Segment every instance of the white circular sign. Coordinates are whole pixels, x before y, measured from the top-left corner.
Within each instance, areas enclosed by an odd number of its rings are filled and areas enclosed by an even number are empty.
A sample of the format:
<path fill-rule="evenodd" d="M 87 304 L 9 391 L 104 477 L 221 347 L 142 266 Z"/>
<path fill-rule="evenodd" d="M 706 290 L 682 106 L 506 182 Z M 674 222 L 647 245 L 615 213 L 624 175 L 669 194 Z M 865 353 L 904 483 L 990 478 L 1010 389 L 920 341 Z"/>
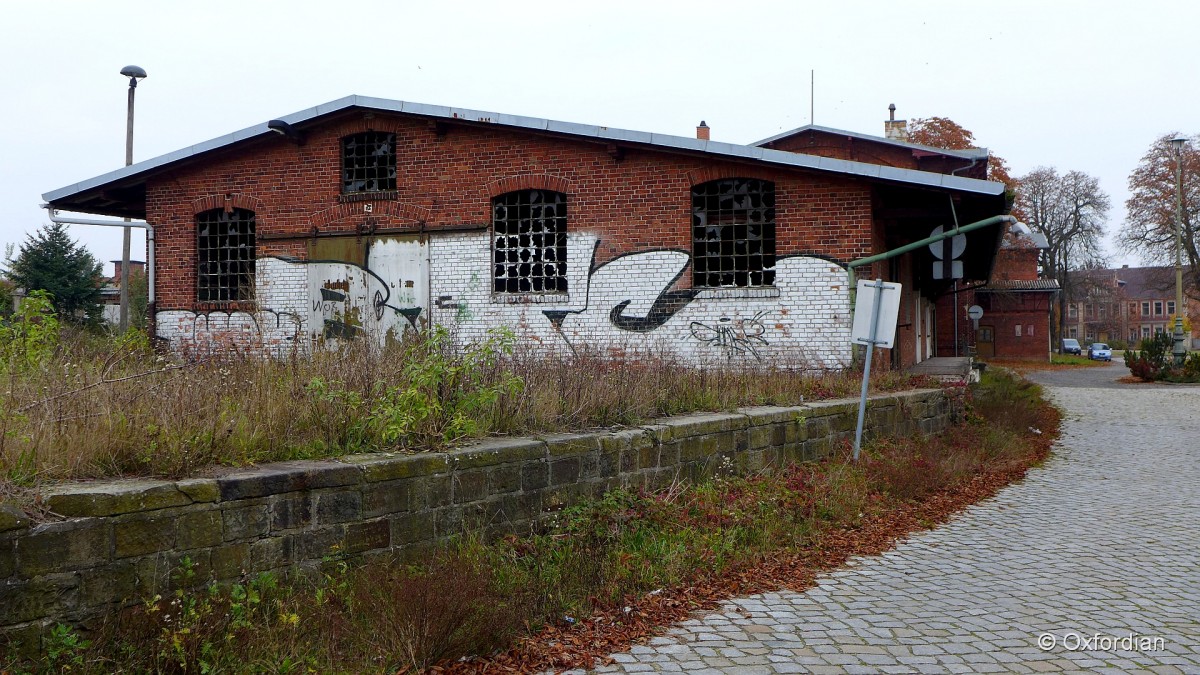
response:
<path fill-rule="evenodd" d="M 957 259 L 965 251 L 966 243 L 966 236 L 962 234 L 949 238 L 950 246 L 950 259 Z M 942 240 L 929 245 L 929 249 L 936 258 L 943 259 L 943 253 L 946 240 Z M 938 236 L 942 234 L 944 230 L 942 226 L 938 226 L 931 232 L 930 236 Z"/>
<path fill-rule="evenodd" d="M 977 305 L 973 305 L 968 308 L 967 313 L 968 318 L 973 320 L 977 320 L 983 317 L 984 313 L 983 309 Z"/>

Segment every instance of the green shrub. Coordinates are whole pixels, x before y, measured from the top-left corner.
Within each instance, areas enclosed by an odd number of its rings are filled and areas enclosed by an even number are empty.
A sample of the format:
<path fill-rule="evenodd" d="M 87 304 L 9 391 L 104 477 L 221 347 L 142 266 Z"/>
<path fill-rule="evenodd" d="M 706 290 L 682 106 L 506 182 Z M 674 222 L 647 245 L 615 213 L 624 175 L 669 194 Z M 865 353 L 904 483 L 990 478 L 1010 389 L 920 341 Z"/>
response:
<path fill-rule="evenodd" d="M 59 343 L 59 324 L 53 307 L 51 295 L 44 291 L 32 291 L 22 302 L 17 311 L 8 319 L 0 322 L 0 372 L 12 372 L 40 367 L 49 361 Z"/>
<path fill-rule="evenodd" d="M 1175 365 L 1173 352 L 1174 340 L 1172 333 L 1164 332 L 1142 340 L 1139 352 L 1125 351 L 1125 362 L 1132 375 L 1144 381 L 1195 382 L 1200 382 L 1200 354 L 1192 353 L 1187 356 L 1182 365 Z"/>
<path fill-rule="evenodd" d="M 1139 346 L 1139 351 L 1125 351 L 1125 363 L 1133 375 L 1145 381 L 1155 381 L 1163 378 L 1171 364 L 1173 341 L 1172 335 L 1164 332 L 1142 339 Z"/>

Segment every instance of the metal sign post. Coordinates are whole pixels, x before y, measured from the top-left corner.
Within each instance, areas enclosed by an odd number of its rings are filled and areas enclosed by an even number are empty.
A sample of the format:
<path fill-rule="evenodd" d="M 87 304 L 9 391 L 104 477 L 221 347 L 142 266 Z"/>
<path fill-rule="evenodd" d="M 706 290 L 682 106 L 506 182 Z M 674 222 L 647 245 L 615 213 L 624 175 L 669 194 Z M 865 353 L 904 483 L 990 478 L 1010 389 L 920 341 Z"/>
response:
<path fill-rule="evenodd" d="M 858 285 L 855 312 L 855 319 L 851 340 L 855 343 L 863 344 L 867 346 L 855 438 L 853 449 L 853 458 L 856 462 L 860 457 L 861 444 L 873 351 L 876 345 L 889 348 L 893 347 L 899 307 L 901 285 L 897 283 L 886 283 L 877 278 L 874 282 L 860 281 Z M 869 317 L 869 321 L 864 324 L 859 317 Z M 861 306 L 870 303 L 870 313 L 866 312 L 866 307 Z M 884 298 L 885 291 L 889 296 L 885 305 Z"/>
<path fill-rule="evenodd" d="M 983 317 L 984 313 L 983 309 L 978 305 L 971 305 L 968 309 L 967 314 L 969 319 L 972 320 L 974 330 L 978 332 L 979 320 Z"/>

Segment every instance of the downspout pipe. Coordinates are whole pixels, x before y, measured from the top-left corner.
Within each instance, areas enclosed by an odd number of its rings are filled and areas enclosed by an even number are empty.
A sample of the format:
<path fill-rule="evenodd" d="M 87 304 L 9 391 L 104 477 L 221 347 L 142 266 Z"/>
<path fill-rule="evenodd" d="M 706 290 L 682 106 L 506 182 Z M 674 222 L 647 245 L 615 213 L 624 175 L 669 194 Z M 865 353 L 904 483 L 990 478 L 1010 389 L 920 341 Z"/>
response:
<path fill-rule="evenodd" d="M 147 266 L 148 296 L 147 300 L 148 332 L 151 339 L 155 337 L 156 328 L 155 261 L 155 229 L 146 221 L 117 221 L 59 216 L 57 211 L 47 204 L 42 204 L 42 208 L 46 208 L 50 222 L 58 224 L 121 227 L 138 227 L 146 230 L 148 255 Z"/>
<path fill-rule="evenodd" d="M 882 253 L 852 261 L 846 265 L 850 300 L 850 310 L 851 326 L 853 323 L 854 307 L 856 300 L 856 286 L 855 269 L 861 267 L 893 258 L 949 238 L 1002 223 L 1016 224 L 1017 218 L 1007 215 L 1000 215 L 953 228 L 938 235 L 931 236 Z"/>

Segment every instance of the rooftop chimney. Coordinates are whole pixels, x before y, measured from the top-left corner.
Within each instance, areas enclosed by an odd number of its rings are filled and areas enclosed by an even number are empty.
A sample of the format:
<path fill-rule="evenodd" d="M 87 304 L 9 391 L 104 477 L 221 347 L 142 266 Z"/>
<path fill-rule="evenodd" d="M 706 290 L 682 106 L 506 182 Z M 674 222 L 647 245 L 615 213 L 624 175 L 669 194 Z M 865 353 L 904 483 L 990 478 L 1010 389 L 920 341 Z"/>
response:
<path fill-rule="evenodd" d="M 885 121 L 885 137 L 889 139 L 907 142 L 908 136 L 906 120 L 896 120 L 895 115 L 896 105 L 893 103 L 889 105 L 889 120 Z"/>
<path fill-rule="evenodd" d="M 696 138 L 702 140 L 710 140 L 710 128 L 706 125 L 705 121 L 702 120 L 699 125 L 696 129 Z"/>

